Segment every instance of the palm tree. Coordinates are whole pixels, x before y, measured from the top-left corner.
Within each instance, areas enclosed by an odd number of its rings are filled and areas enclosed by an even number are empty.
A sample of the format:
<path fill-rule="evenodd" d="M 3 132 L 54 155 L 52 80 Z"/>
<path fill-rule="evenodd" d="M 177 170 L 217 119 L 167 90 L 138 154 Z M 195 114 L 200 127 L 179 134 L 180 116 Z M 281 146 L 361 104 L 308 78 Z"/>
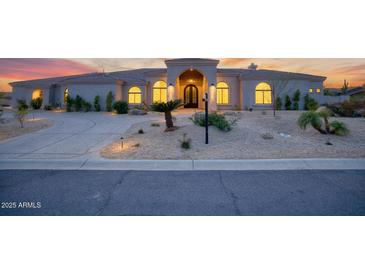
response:
<path fill-rule="evenodd" d="M 153 103 L 151 106 L 151 110 L 154 111 L 160 112 L 164 112 L 165 114 L 166 127 L 169 129 L 173 128 L 174 127 L 173 123 L 172 116 L 171 112 L 176 109 L 182 106 L 183 105 L 182 101 L 178 99 L 179 100 L 172 100 L 165 103 L 164 102 L 158 103 Z"/>
<path fill-rule="evenodd" d="M 301 114 L 297 122 L 299 127 L 304 130 L 310 124 L 311 126 L 322 134 L 326 134 L 345 135 L 349 134 L 349 130 L 346 125 L 342 122 L 337 121 L 329 122 L 329 117 L 332 115 L 329 109 L 325 107 L 320 107 L 315 111 L 309 111 Z M 324 123 L 324 129 L 322 127 Z"/>

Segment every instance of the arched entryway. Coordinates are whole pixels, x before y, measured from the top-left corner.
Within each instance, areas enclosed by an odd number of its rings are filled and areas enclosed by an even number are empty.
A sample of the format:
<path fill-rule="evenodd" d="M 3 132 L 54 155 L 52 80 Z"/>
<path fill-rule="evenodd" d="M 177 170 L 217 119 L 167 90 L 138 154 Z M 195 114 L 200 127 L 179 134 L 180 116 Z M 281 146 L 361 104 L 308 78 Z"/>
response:
<path fill-rule="evenodd" d="M 195 85 L 191 84 L 190 84 L 186 86 L 184 90 L 184 107 L 187 108 L 198 108 L 198 89 Z"/>
<path fill-rule="evenodd" d="M 203 98 L 204 90 L 206 90 L 206 82 L 205 78 L 203 74 L 197 70 L 192 68 L 185 71 L 178 77 L 177 82 L 178 92 L 178 96 L 183 102 L 185 108 L 197 108 L 201 107 L 199 98 Z"/>

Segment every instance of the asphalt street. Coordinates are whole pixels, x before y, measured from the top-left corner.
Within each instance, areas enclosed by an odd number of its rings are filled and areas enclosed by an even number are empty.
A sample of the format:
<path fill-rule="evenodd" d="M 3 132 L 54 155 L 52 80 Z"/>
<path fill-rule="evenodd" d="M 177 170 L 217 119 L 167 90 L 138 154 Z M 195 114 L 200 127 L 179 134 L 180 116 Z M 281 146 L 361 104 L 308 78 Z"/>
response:
<path fill-rule="evenodd" d="M 0 170 L 0 215 L 115 215 L 142 216 L 146 215 L 189 216 L 271 215 L 278 216 L 300 216 L 327 215 L 331 216 L 348 215 L 365 215 L 365 170 L 318 170 L 254 171 L 145 171 L 37 170 Z"/>

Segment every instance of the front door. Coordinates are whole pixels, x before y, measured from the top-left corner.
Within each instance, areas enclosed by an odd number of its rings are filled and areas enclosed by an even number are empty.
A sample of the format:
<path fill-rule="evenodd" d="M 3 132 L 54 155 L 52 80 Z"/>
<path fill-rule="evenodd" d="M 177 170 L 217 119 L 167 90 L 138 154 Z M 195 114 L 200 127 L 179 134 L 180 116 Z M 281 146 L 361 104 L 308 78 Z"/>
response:
<path fill-rule="evenodd" d="M 194 85 L 189 85 L 185 87 L 184 92 L 184 107 L 187 108 L 198 108 L 198 88 Z"/>

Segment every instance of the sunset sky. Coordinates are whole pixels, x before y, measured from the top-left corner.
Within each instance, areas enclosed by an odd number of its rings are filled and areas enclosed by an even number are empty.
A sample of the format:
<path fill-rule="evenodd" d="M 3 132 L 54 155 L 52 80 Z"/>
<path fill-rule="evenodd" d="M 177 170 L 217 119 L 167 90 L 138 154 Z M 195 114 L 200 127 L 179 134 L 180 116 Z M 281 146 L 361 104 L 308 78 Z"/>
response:
<path fill-rule="evenodd" d="M 75 59 L 56 59 L 52 58 L 32 59 L 0 58 L 0 91 L 11 91 L 11 87 L 7 84 L 10 82 L 59 76 L 87 73 L 90 72 L 112 71 L 141 68 L 165 67 L 164 58 L 122 59 L 93 58 Z M 247 68 L 250 63 L 256 63 L 259 69 L 270 69 L 327 76 L 325 83 L 325 87 L 341 87 L 345 78 L 349 82 L 351 86 L 363 85 L 365 82 L 365 58 L 353 59 L 340 58 L 326 59 L 318 59 L 302 58 L 300 59 L 286 58 L 219 58 L 221 61 L 218 67 L 229 68 Z"/>

